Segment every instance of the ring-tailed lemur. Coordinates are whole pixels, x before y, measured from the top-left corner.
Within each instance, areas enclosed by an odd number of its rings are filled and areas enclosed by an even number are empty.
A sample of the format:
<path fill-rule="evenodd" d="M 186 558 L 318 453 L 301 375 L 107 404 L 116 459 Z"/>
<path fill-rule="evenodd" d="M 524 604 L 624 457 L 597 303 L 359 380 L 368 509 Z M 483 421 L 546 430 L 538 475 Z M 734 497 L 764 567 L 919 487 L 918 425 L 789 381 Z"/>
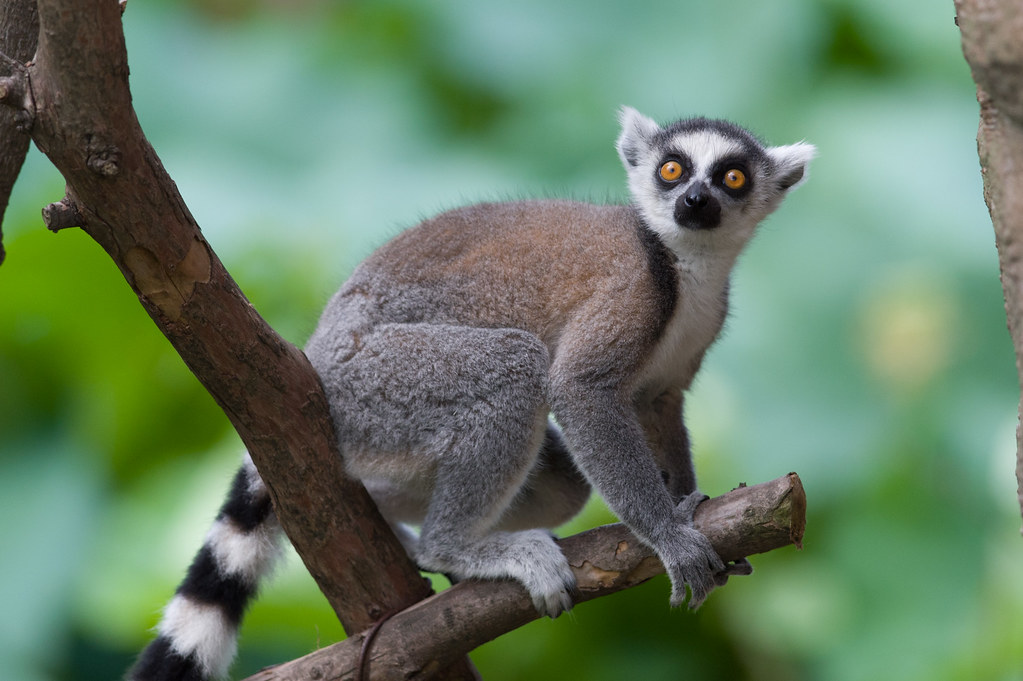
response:
<path fill-rule="evenodd" d="M 404 232 L 365 260 L 329 303 L 305 351 L 323 381 L 347 472 L 362 481 L 419 566 L 459 578 L 514 578 L 525 586 L 539 612 L 553 617 L 572 606 L 573 572 L 548 531 L 574 516 L 595 486 L 613 512 L 659 555 L 672 581 L 671 606 L 683 604 L 688 583 L 694 609 L 730 574 L 749 573 L 749 563 L 725 565 L 691 520 L 703 495 L 698 492 L 682 412 L 683 396 L 725 320 L 731 268 L 756 227 L 803 177 L 815 148 L 805 143 L 767 148 L 746 130 L 726 122 L 696 117 L 662 127 L 630 108 L 624 108 L 617 148 L 627 172 L 632 201 L 629 205 L 598 205 L 554 200 L 483 204 L 450 211 Z M 130 675 L 135 680 L 205 679 L 224 675 L 232 658 L 241 613 L 276 556 L 279 530 L 266 490 L 247 457 L 217 520 L 162 619 L 157 639 L 145 650 Z M 422 526 L 418 538 L 404 523 Z"/>

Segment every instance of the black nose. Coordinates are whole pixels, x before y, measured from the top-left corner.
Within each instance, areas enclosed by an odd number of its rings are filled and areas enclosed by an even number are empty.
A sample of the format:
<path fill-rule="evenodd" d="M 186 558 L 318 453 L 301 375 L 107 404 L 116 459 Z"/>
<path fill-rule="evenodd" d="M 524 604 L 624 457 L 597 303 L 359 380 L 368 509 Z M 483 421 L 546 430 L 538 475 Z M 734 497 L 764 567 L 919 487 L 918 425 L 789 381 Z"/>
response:
<path fill-rule="evenodd" d="M 676 200 L 674 215 L 676 222 L 679 226 L 694 229 L 711 229 L 716 227 L 720 224 L 721 206 L 708 187 L 700 182 L 686 189 Z"/>
<path fill-rule="evenodd" d="M 684 198 L 684 204 L 688 207 L 698 211 L 706 207 L 709 202 L 709 196 L 703 187 L 695 187 L 690 189 Z"/>

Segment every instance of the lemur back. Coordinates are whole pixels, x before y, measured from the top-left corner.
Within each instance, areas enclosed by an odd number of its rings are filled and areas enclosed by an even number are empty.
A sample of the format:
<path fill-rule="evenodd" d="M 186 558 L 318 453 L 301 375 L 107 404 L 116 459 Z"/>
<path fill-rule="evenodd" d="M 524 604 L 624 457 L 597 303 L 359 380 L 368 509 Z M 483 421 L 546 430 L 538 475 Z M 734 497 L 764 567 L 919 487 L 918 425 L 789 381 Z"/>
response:
<path fill-rule="evenodd" d="M 758 225 L 802 179 L 814 151 L 809 144 L 767 148 L 745 130 L 721 121 L 689 119 L 663 127 L 631 109 L 623 109 L 618 151 L 629 177 L 630 205 L 604 206 L 558 200 L 481 204 L 444 213 L 403 233 L 368 258 L 329 302 L 305 351 L 322 379 L 347 472 L 363 482 L 409 553 L 422 568 L 459 578 L 512 578 L 522 583 L 540 613 L 554 617 L 572 606 L 574 575 L 548 530 L 576 515 L 594 487 L 621 521 L 657 553 L 672 581 L 671 604 L 696 606 L 731 575 L 751 573 L 748 561 L 724 564 L 691 520 L 704 497 L 697 489 L 683 413 L 684 394 L 725 321 L 731 267 Z M 223 674 L 231 660 L 241 610 L 272 563 L 273 540 L 280 533 L 255 469 L 247 459 L 224 508 L 160 625 L 160 633 L 131 672 L 131 679 L 206 679 Z"/>

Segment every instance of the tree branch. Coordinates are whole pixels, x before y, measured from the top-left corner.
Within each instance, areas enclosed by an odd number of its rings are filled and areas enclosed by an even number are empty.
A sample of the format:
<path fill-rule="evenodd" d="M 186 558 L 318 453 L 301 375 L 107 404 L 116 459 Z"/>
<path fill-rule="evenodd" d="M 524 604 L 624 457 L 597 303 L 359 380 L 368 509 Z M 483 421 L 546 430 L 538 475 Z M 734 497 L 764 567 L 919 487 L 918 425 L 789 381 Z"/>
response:
<path fill-rule="evenodd" d="M 524 589 L 515 582 L 467 581 L 417 604 L 389 619 L 379 630 L 369 653 L 373 680 L 431 679 L 433 672 L 482 644 L 539 617 Z M 792 544 L 801 546 L 805 520 L 806 499 L 799 477 L 795 473 L 751 487 L 742 487 L 701 504 L 695 515 L 696 527 L 706 534 L 724 560 L 733 560 Z M 605 526 L 560 541 L 561 546 L 578 580 L 580 602 L 627 589 L 664 572 L 659 560 L 621 524 Z M 352 680 L 366 633 L 249 677 L 246 681 Z"/>
<path fill-rule="evenodd" d="M 957 22 L 960 27 L 963 51 L 977 85 L 980 108 L 980 123 L 977 140 L 985 197 L 995 232 L 1008 324 L 1015 350 L 1018 379 L 1023 389 L 1023 6 L 1014 0 L 956 0 Z M 1017 465 L 1018 501 L 1023 514 L 1023 430 L 1017 425 Z M 1018 412 L 1023 418 L 1023 401 Z"/>
<path fill-rule="evenodd" d="M 51 228 L 78 223 L 109 253 L 151 317 L 194 373 L 222 407 L 245 442 L 272 495 L 275 508 L 285 530 L 348 631 L 365 629 L 385 611 L 410 605 L 430 592 L 360 485 L 344 477 L 325 398 L 317 376 L 302 353 L 275 334 L 244 297 L 205 239 L 139 126 L 131 105 L 126 57 L 117 0 L 42 0 L 38 5 L 42 31 L 36 61 L 28 70 L 35 105 L 32 138 L 67 179 L 67 196 L 45 211 Z"/>
<path fill-rule="evenodd" d="M 8 105 L 0 107 L 0 265 L 6 257 L 2 241 L 2 223 L 12 190 L 26 156 L 30 139 L 28 134 L 29 122 L 23 104 L 25 100 L 27 79 L 24 66 L 35 53 L 39 30 L 37 9 L 35 0 L 5 0 L 0 6 L 0 101 Z"/>
<path fill-rule="evenodd" d="M 114 260 L 147 312 L 224 411 L 244 441 L 268 489 L 284 530 L 348 632 L 366 629 L 384 613 L 411 605 L 432 592 L 407 556 L 360 483 L 345 478 L 327 405 L 318 377 L 303 353 L 279 337 L 253 309 L 210 247 L 141 129 L 131 104 L 127 62 L 118 0 L 39 0 L 39 43 L 35 61 L 27 70 L 33 116 L 32 139 L 65 177 L 68 195 L 43 211 L 49 227 L 59 229 L 78 223 Z M 449 670 L 448 678 L 476 678 L 475 671 L 466 659 Z"/>

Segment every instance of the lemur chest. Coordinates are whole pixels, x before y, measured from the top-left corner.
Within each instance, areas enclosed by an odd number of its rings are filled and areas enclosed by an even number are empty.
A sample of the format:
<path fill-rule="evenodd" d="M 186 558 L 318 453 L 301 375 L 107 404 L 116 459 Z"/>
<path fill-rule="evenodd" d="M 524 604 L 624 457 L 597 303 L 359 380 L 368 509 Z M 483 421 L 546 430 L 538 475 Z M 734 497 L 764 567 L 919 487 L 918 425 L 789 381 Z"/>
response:
<path fill-rule="evenodd" d="M 670 388 L 688 388 L 707 350 L 720 333 L 727 313 L 728 297 L 728 281 L 726 277 L 711 284 L 705 279 L 695 277 L 690 271 L 680 270 L 676 302 L 673 312 L 653 346 L 649 358 L 641 368 L 637 388 L 642 391 L 658 391 Z"/>

